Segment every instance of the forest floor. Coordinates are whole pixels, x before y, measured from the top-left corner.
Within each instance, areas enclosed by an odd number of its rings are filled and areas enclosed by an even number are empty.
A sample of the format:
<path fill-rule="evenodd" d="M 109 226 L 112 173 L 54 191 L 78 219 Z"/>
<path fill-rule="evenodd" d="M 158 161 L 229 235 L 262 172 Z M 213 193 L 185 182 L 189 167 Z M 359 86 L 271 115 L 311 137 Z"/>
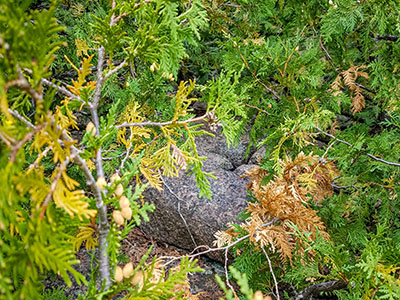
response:
<path fill-rule="evenodd" d="M 168 257 L 165 261 L 169 260 L 173 257 L 178 257 L 190 254 L 186 251 L 162 242 L 157 241 L 152 238 L 147 236 L 138 229 L 134 228 L 127 237 L 122 242 L 122 247 L 121 252 L 128 256 L 134 266 L 138 265 L 143 256 L 152 245 L 153 247 L 146 262 L 150 263 L 155 255 L 157 258 L 164 257 Z M 200 257 L 197 264 L 204 271 L 190 274 L 189 276 L 190 292 L 200 300 L 216 300 L 220 298 L 224 298 L 224 294 L 215 279 L 215 274 L 224 276 L 224 269 L 222 265 L 205 257 Z"/>

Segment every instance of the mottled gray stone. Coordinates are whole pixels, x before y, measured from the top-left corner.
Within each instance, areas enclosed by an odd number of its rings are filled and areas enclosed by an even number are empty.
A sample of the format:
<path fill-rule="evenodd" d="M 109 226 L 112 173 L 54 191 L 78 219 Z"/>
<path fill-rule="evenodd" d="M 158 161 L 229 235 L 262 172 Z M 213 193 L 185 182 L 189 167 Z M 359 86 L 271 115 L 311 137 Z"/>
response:
<path fill-rule="evenodd" d="M 259 164 L 261 160 L 265 157 L 266 151 L 266 150 L 265 146 L 263 146 L 257 150 L 251 157 L 249 161 L 249 163 L 254 164 Z"/>
<path fill-rule="evenodd" d="M 147 234 L 157 239 L 190 251 L 199 245 L 213 246 L 214 236 L 215 231 L 226 229 L 226 224 L 230 222 L 238 222 L 236 216 L 246 208 L 246 187 L 247 179 L 238 177 L 253 166 L 245 164 L 244 156 L 248 143 L 244 138 L 237 148 L 228 149 L 223 136 L 219 135 L 215 137 L 203 136 L 196 140 L 199 154 L 209 158 L 204 163 L 204 171 L 213 173 L 218 179 L 209 179 L 212 192 L 212 200 L 199 198 L 199 192 L 193 175 L 187 176 L 183 171 L 179 178 L 164 178 L 164 191 L 158 191 L 152 188 L 147 189 L 144 194 L 145 200 L 156 205 L 156 211 L 150 215 L 150 222 L 141 225 L 141 229 Z M 209 256 L 220 260 L 223 257 L 219 254 Z M 192 234 L 194 242 L 189 234 L 188 229 Z M 186 220 L 187 229 L 182 217 Z M 180 214 L 178 209 L 180 205 Z"/>
<path fill-rule="evenodd" d="M 232 164 L 235 168 L 243 164 L 246 164 L 247 160 L 245 158 L 246 150 L 249 143 L 249 137 L 245 135 L 236 147 L 227 147 L 226 140 L 219 130 L 214 136 L 215 137 L 206 135 L 198 137 L 196 143 L 198 146 L 198 150 L 199 154 L 205 156 L 209 157 L 211 153 L 218 154 L 228 159 Z"/>

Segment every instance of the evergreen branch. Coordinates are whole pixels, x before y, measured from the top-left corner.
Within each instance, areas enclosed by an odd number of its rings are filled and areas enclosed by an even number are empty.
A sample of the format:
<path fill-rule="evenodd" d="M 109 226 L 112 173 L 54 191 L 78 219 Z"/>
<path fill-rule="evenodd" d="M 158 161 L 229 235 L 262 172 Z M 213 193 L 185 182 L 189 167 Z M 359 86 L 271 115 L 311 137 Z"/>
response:
<path fill-rule="evenodd" d="M 127 123 L 125 122 L 121 124 L 116 126 L 116 128 L 130 127 L 137 126 L 141 126 L 139 127 L 146 126 L 154 126 L 161 127 L 174 124 L 179 125 L 185 125 L 189 123 L 195 122 L 202 121 L 211 117 L 211 113 L 207 113 L 202 116 L 194 118 L 191 118 L 187 120 L 183 121 L 176 121 L 158 122 L 154 122 L 148 121 L 150 122 L 131 123 Z"/>
<path fill-rule="evenodd" d="M 330 281 L 314 284 L 306 288 L 295 296 L 295 300 L 310 299 L 311 299 L 313 295 L 316 295 L 322 292 L 326 292 L 330 291 L 343 289 L 347 287 L 347 283 L 339 280 L 332 280 L 334 281 Z"/>
<path fill-rule="evenodd" d="M 400 167 L 400 163 L 391 162 L 377 157 L 369 153 L 365 152 L 363 152 L 363 154 L 375 160 L 386 164 L 389 165 Z M 324 131 L 317 126 L 318 127 L 316 127 L 319 132 L 333 139 L 350 147 L 354 147 L 355 146 L 346 141 L 339 139 L 333 135 L 328 133 Z"/>
<path fill-rule="evenodd" d="M 277 300 L 280 300 L 278 285 L 278 283 L 276 279 L 275 274 L 274 274 L 272 266 L 271 261 L 267 253 L 263 247 L 262 249 L 267 259 L 269 265 L 270 271 L 272 275 L 274 281 L 276 292 L 276 294 Z"/>
<path fill-rule="evenodd" d="M 39 217 L 42 221 L 43 220 L 45 212 L 49 202 L 51 201 L 52 197 L 52 196 L 63 173 L 66 169 L 66 167 L 69 163 L 70 161 L 69 157 L 68 159 L 67 157 L 65 161 L 61 163 L 59 170 L 56 175 L 52 182 L 49 193 L 47 195 L 42 205 L 42 206 L 41 212 Z"/>
<path fill-rule="evenodd" d="M 81 170 L 84 174 L 88 185 L 91 189 L 94 194 L 96 201 L 96 206 L 98 211 L 99 217 L 99 245 L 101 245 L 100 250 L 100 257 L 99 261 L 101 278 L 106 281 L 106 285 L 107 287 L 111 285 L 111 281 L 107 249 L 108 245 L 107 238 L 109 230 L 109 226 L 107 216 L 107 209 L 104 204 L 101 192 L 92 174 L 87 165 L 85 160 L 80 157 L 80 151 L 76 147 L 71 144 L 70 149 L 71 153 L 71 157 L 75 163 L 79 166 Z M 38 126 L 35 126 L 30 122 L 20 115 L 15 111 L 9 109 L 10 114 L 26 124 L 27 126 L 36 130 L 38 129 Z M 60 136 L 66 141 L 71 142 L 71 139 L 63 132 Z M 59 140 L 60 143 L 63 144 L 63 140 Z M 97 170 L 99 178 L 99 170 Z M 91 111 L 93 108 L 91 106 Z"/>
<path fill-rule="evenodd" d="M 265 89 L 274 95 L 277 99 L 281 99 L 281 98 L 273 89 L 269 87 L 260 80 L 257 76 L 251 69 L 247 62 L 239 50 L 239 54 L 241 58 L 245 64 L 246 68 L 247 68 L 258 83 L 262 85 Z"/>

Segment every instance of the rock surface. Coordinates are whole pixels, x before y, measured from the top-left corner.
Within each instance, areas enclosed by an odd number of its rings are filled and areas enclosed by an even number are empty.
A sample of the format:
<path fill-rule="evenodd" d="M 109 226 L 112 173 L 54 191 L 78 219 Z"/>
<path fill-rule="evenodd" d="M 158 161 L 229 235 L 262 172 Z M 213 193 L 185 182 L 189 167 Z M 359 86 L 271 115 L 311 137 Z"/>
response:
<path fill-rule="evenodd" d="M 199 190 L 196 186 L 194 176 L 188 176 L 182 172 L 181 176 L 177 178 L 164 178 L 164 191 L 158 191 L 152 188 L 147 189 L 144 194 L 145 200 L 155 204 L 156 208 L 155 212 L 151 214 L 149 222 L 142 225 L 141 230 L 158 240 L 177 246 L 184 249 L 191 250 L 200 245 L 213 246 L 215 231 L 226 229 L 226 224 L 230 222 L 239 222 L 236 218 L 239 213 L 243 211 L 246 206 L 246 186 L 247 180 L 239 177 L 255 165 L 248 165 L 244 159 L 249 139 L 244 138 L 237 147 L 228 149 L 224 136 L 219 134 L 215 137 L 201 136 L 196 141 L 199 154 L 208 158 L 204 163 L 204 171 L 213 172 L 217 179 L 210 179 L 212 194 L 212 200 L 199 198 Z M 222 260 L 222 254 L 210 255 L 214 259 Z"/>

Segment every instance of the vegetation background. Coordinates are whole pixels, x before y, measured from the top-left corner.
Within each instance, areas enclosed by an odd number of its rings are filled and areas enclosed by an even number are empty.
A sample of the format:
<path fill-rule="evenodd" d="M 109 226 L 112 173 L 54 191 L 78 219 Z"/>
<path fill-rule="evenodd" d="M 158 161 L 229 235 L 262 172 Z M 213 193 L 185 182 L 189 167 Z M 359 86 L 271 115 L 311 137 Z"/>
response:
<path fill-rule="evenodd" d="M 134 266 L 121 260 L 120 242 L 156 208 L 144 202 L 140 195 L 148 185 L 161 189 L 163 176 L 176 176 L 182 168 L 195 177 L 202 197 L 212 198 L 208 178 L 213 175 L 202 171 L 203 158 L 196 153 L 195 137 L 207 133 L 202 126 L 221 127 L 229 145 L 234 146 L 245 133 L 251 137 L 251 146 L 265 147 L 266 154 L 259 167 L 248 174 L 251 199 L 239 225 L 230 224 L 227 231 L 216 233 L 218 247 L 205 251 L 226 251 L 235 257 L 228 276 L 220 282 L 228 299 L 262 299 L 267 295 L 279 299 L 307 299 L 321 294 L 343 299 L 400 299 L 400 201 L 399 197 L 400 121 L 399 81 L 400 51 L 400 2 L 396 0 L 344 0 L 314 1 L 282 0 L 226 1 L 222 0 L 58 1 L 18 1 L 0 0 L 0 161 L 2 189 L 0 195 L 0 297 L 6 299 L 40 299 L 44 297 L 42 281 L 49 273 L 58 274 L 70 285 L 72 275 L 78 283 L 88 284 L 88 291 L 80 299 L 197 299 L 190 292 L 186 279 L 187 273 L 199 270 L 193 259 L 200 253 L 181 259 L 178 266 L 171 268 L 159 260 Z M 74 254 L 83 245 L 94 253 L 96 263 L 89 282 L 72 267 L 79 262 Z M 196 101 L 202 101 L 207 107 L 202 115 L 193 115 L 191 108 Z M 234 278 L 241 289 L 234 289 L 229 281 Z"/>

